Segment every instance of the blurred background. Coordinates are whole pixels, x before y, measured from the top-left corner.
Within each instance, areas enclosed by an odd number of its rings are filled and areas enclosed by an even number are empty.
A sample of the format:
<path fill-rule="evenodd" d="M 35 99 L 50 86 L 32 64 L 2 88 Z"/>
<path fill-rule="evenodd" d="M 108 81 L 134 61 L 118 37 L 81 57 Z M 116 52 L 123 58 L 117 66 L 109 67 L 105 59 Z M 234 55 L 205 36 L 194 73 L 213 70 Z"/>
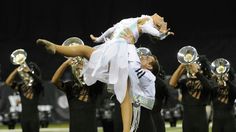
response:
<path fill-rule="evenodd" d="M 36 46 L 35 41 L 39 38 L 44 38 L 56 43 L 60 44 L 66 39 L 73 36 L 79 37 L 88 45 L 94 46 L 95 44 L 90 40 L 89 35 L 92 34 L 98 36 L 108 28 L 114 24 L 125 18 L 141 16 L 143 14 L 151 15 L 157 13 L 164 17 L 172 31 L 175 32 L 175 36 L 172 36 L 162 41 L 150 41 L 150 38 L 144 35 L 140 39 L 137 46 L 141 45 L 151 48 L 152 52 L 156 54 L 163 65 L 166 72 L 170 74 L 174 71 L 178 64 L 176 57 L 178 50 L 185 45 L 192 45 L 198 50 L 199 54 L 205 54 L 210 59 L 214 59 L 218 57 L 224 57 L 232 62 L 236 62 L 236 56 L 234 55 L 236 39 L 236 9 L 232 1 L 228 0 L 220 1 L 210 0 L 206 1 L 202 0 L 194 1 L 183 0 L 179 1 L 165 0 L 116 0 L 102 0 L 104 1 L 92 0 L 81 1 L 75 0 L 66 1 L 48 0 L 14 0 L 16 1 L 1 0 L 0 5 L 0 61 L 2 72 L 2 78 L 4 79 L 14 67 L 10 62 L 9 57 L 12 51 L 19 48 L 23 48 L 28 52 L 28 61 L 34 61 L 39 65 L 43 72 L 43 76 L 46 80 L 50 79 L 55 69 L 61 62 L 66 59 L 62 56 L 54 56 L 46 52 L 42 47 Z"/>
<path fill-rule="evenodd" d="M 236 57 L 235 53 L 236 49 L 236 9 L 233 0 L 199 0 L 195 1 L 185 0 L 178 1 L 168 0 L 105 0 L 101 1 L 95 0 L 88 0 L 84 1 L 76 0 L 72 0 L 68 1 L 64 0 L 10 0 L 0 0 L 0 77 L 3 82 L 10 72 L 16 67 L 10 61 L 10 55 L 15 49 L 24 48 L 28 54 L 27 61 L 33 61 L 37 63 L 41 69 L 44 81 L 48 91 L 55 94 L 54 96 L 46 95 L 49 99 L 42 100 L 42 105 L 49 105 L 54 106 L 53 115 L 54 121 L 62 121 L 68 119 L 68 111 L 66 111 L 67 106 L 54 107 L 61 104 L 56 103 L 64 94 L 54 88 L 49 88 L 54 86 L 48 82 L 57 68 L 66 59 L 62 56 L 49 54 L 45 49 L 35 44 L 36 39 L 41 38 L 47 39 L 53 42 L 60 44 L 69 37 L 78 37 L 82 39 L 86 45 L 95 46 L 89 37 L 90 34 L 99 35 L 114 24 L 125 18 L 142 16 L 140 15 L 150 15 L 157 13 L 163 16 L 168 25 L 175 34 L 175 36 L 171 36 L 161 41 L 154 40 L 147 35 L 143 35 L 138 42 L 136 46 L 144 46 L 150 48 L 153 53 L 157 56 L 164 69 L 168 75 L 172 74 L 179 64 L 176 57 L 179 49 L 184 46 L 189 45 L 193 46 L 197 49 L 198 53 L 206 55 L 210 61 L 220 57 L 226 58 L 231 62 L 231 66 L 235 68 Z M 4 97 L 12 91 L 5 91 L 0 98 L 0 105 L 6 105 L 4 99 L 9 100 Z"/>

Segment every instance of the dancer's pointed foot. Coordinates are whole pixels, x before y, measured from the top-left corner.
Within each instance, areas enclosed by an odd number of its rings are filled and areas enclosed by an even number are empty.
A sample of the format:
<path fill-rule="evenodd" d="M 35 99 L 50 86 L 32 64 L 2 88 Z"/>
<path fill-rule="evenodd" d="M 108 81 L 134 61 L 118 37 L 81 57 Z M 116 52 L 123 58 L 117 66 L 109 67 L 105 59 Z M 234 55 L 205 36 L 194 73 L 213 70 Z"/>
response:
<path fill-rule="evenodd" d="M 53 43 L 44 39 L 37 39 L 36 43 L 39 45 L 40 45 L 44 46 L 47 50 L 49 52 L 53 54 L 57 53 L 56 52 L 56 45 Z"/>

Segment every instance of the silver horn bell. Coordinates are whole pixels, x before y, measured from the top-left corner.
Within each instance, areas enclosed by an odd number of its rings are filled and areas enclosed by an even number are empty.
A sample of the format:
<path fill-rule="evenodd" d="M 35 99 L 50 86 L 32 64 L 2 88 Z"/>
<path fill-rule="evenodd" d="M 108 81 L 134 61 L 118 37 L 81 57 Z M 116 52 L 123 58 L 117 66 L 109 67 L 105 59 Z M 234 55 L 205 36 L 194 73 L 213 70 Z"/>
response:
<path fill-rule="evenodd" d="M 76 57 L 69 57 L 65 56 L 65 58 L 69 59 L 72 58 L 72 62 L 71 66 L 72 70 L 72 74 L 76 77 L 77 80 L 80 85 L 84 85 L 85 84 L 82 77 L 81 78 L 82 67 L 79 65 L 83 65 L 84 62 L 82 61 L 84 60 L 83 57 L 78 56 Z M 71 37 L 67 39 L 63 42 L 62 46 L 69 46 L 80 45 L 84 45 L 84 43 L 80 38 L 76 37 Z"/>
<path fill-rule="evenodd" d="M 10 57 L 10 59 L 12 63 L 12 64 L 16 65 L 20 65 L 24 63 L 27 57 L 27 54 L 24 49 L 18 49 L 14 51 L 13 51 Z"/>
<path fill-rule="evenodd" d="M 69 46 L 81 44 L 84 45 L 84 43 L 80 38 L 76 37 L 71 37 L 67 39 L 63 42 L 63 44 L 61 45 L 65 46 Z"/>
<path fill-rule="evenodd" d="M 183 47 L 178 51 L 177 55 L 177 59 L 179 63 L 184 64 L 186 65 L 187 77 L 194 77 L 194 73 L 191 73 L 191 71 L 189 65 L 195 63 L 197 63 L 197 61 L 199 57 L 198 58 L 198 53 L 196 49 L 194 47 L 190 46 L 185 46 Z"/>
<path fill-rule="evenodd" d="M 190 46 L 185 46 L 183 47 L 178 51 L 177 58 L 180 63 L 185 64 L 190 64 L 196 62 L 198 59 L 198 53 L 196 49 L 194 47 Z"/>
<path fill-rule="evenodd" d="M 31 69 L 30 69 L 25 61 L 27 57 L 27 54 L 24 49 L 18 49 L 14 51 L 13 51 L 11 55 L 10 56 L 11 63 L 15 65 L 20 65 L 17 70 L 20 76 L 23 81 L 27 86 L 31 86 L 33 85 L 33 81 L 34 81 L 33 77 L 29 75 L 29 73 L 25 72 L 24 68 L 25 69 L 26 69 L 30 70 L 28 71 L 31 72 Z"/>
<path fill-rule="evenodd" d="M 223 58 L 217 58 L 219 59 L 215 59 L 211 64 L 211 69 L 212 73 L 216 75 L 221 76 L 227 73 L 228 73 L 228 72 L 230 68 L 230 63 L 228 62 L 229 61 Z"/>
<path fill-rule="evenodd" d="M 137 50 L 138 57 L 139 56 L 143 55 L 147 56 L 152 55 L 151 51 L 147 48 L 143 47 L 139 47 Z"/>

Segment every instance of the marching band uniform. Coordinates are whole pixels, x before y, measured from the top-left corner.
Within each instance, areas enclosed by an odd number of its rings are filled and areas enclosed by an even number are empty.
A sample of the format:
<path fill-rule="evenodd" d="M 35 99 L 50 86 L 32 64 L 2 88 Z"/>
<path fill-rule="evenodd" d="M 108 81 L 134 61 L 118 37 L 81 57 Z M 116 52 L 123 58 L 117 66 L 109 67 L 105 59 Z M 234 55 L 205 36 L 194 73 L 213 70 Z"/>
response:
<path fill-rule="evenodd" d="M 69 64 L 65 63 L 63 63 L 58 69 L 55 73 L 53 79 L 54 79 L 53 83 L 57 86 L 57 88 L 65 93 L 68 101 L 70 114 L 69 128 L 70 132 L 97 132 L 96 113 L 96 99 L 99 93 L 101 93 L 103 88 L 103 83 L 99 82 L 95 83 L 94 85 L 88 86 L 87 85 L 83 83 L 82 78 L 79 78 L 82 80 L 78 81 L 76 77 L 75 78 L 73 74 L 72 80 L 68 81 L 63 81 L 59 79 L 62 74 L 63 74 L 65 69 L 67 68 Z M 61 74 L 58 76 L 55 78 L 55 76 L 59 74 Z"/>
<path fill-rule="evenodd" d="M 173 87 L 179 88 L 181 89 L 182 95 L 182 102 L 184 111 L 183 116 L 183 132 L 194 132 L 192 131 L 201 132 L 208 132 L 208 125 L 207 120 L 206 111 L 205 107 L 209 99 L 210 91 L 211 88 L 213 87 L 211 81 L 202 74 L 198 72 L 194 75 L 196 76 L 195 78 L 189 77 L 181 79 L 177 78 L 178 81 L 176 86 Z M 184 69 L 179 68 L 181 67 L 184 68 L 183 67 L 182 63 L 180 66 L 175 72 L 172 76 L 171 79 L 175 78 L 176 73 L 181 73 L 181 70 L 183 71 Z M 169 85 L 173 86 L 173 83 Z"/>
<path fill-rule="evenodd" d="M 234 109 L 234 102 L 236 98 L 236 87 L 234 83 L 232 82 L 234 78 L 234 76 L 233 78 L 226 81 L 226 85 L 219 85 L 219 83 L 216 87 L 212 89 L 212 95 L 213 113 L 213 121 L 212 132 L 236 132 L 235 122 Z M 231 75 L 233 76 L 235 75 Z"/>
<path fill-rule="evenodd" d="M 40 93 L 44 90 L 43 89 L 42 83 L 40 77 L 40 72 L 37 65 L 34 63 L 29 63 L 29 68 L 30 66 L 31 71 L 27 72 L 33 77 L 34 80 L 32 86 L 29 86 L 25 83 L 23 81 L 19 82 L 13 81 L 17 73 L 17 68 L 10 74 L 7 80 L 10 79 L 10 81 L 6 81 L 6 84 L 10 86 L 13 89 L 18 91 L 21 98 L 22 110 L 20 120 L 21 118 L 21 125 L 23 132 L 39 132 L 40 125 L 39 123 L 38 106 Z"/>

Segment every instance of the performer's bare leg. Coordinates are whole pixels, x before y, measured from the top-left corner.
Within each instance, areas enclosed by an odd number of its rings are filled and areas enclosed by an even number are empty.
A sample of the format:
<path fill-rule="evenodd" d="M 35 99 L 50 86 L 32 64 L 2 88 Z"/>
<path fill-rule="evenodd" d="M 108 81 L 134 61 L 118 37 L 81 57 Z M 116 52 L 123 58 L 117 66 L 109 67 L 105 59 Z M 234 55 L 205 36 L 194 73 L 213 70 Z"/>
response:
<path fill-rule="evenodd" d="M 57 53 L 64 55 L 64 56 L 73 57 L 79 56 L 84 57 L 87 59 L 89 59 L 91 55 L 94 50 L 93 48 L 86 45 L 80 45 L 66 46 L 58 45 L 46 40 L 42 39 L 38 39 L 36 42 L 36 43 L 41 45 L 45 47 L 48 51 L 54 54 Z"/>
<path fill-rule="evenodd" d="M 129 93 L 130 85 L 128 82 L 127 87 L 126 95 L 122 103 L 121 104 L 121 112 L 123 127 L 123 132 L 129 132 L 131 128 L 132 114 L 132 105 L 130 95 Z"/>
<path fill-rule="evenodd" d="M 43 46 L 49 51 L 54 54 L 57 53 L 64 55 L 64 56 L 73 57 L 79 56 L 84 57 L 87 59 L 89 59 L 92 53 L 95 49 L 94 49 L 91 47 L 84 45 L 67 46 L 63 46 L 55 44 L 49 41 L 42 39 L 38 39 L 37 42 L 37 44 L 39 44 Z M 131 84 L 127 83 L 127 88 L 126 95 L 123 102 L 121 104 L 121 111 L 123 127 L 123 132 L 129 132 L 131 127 L 132 115 L 132 106 L 131 99 L 129 93 L 130 85 Z"/>

